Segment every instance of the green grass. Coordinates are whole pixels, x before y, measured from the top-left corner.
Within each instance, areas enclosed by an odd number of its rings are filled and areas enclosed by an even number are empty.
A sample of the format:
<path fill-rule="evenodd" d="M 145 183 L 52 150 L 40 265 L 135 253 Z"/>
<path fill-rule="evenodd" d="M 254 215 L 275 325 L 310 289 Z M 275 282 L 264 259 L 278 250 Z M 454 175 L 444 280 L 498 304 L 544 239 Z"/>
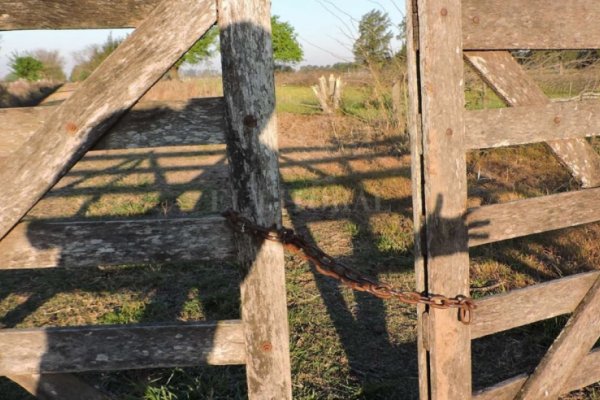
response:
<path fill-rule="evenodd" d="M 277 112 L 283 112 L 304 115 L 311 115 L 321 113 L 319 103 L 310 87 L 298 86 L 279 86 L 276 88 Z"/>

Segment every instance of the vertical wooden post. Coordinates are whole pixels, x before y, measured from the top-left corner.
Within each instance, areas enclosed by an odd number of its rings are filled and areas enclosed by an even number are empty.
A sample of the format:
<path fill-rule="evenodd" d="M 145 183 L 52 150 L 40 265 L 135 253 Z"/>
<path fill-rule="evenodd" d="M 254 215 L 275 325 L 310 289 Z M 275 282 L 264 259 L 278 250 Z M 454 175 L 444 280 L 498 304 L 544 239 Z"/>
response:
<path fill-rule="evenodd" d="M 421 90 L 421 104 L 423 139 L 423 166 L 426 225 L 426 253 L 425 265 L 427 276 L 428 292 L 452 297 L 469 294 L 469 264 L 467 230 L 463 219 L 467 202 L 466 157 L 464 142 L 464 86 L 461 21 L 461 0 L 418 0 L 419 51 Z M 456 310 L 429 309 L 428 320 L 421 321 L 428 334 L 430 383 L 430 398 L 436 400 L 463 400 L 471 398 L 471 348 L 469 327 L 458 320 Z"/>
<path fill-rule="evenodd" d="M 423 170 L 422 160 L 423 152 L 423 144 L 421 130 L 421 122 L 419 110 L 419 89 L 418 70 L 417 66 L 419 61 L 418 50 L 418 28 L 417 0 L 408 0 L 406 4 L 407 8 L 406 18 L 407 36 L 407 61 L 408 91 L 409 95 L 407 121 L 407 129 L 410 135 L 412 196 L 413 216 L 415 267 L 416 290 L 422 292 L 427 290 L 426 274 L 423 241 L 425 226 L 425 213 L 423 199 L 423 186 L 422 182 Z M 429 400 L 429 388 L 428 357 L 425 326 L 427 322 L 427 311 L 425 305 L 417 305 L 417 342 L 419 385 L 419 399 L 424 400 Z"/>
<path fill-rule="evenodd" d="M 247 217 L 262 225 L 281 225 L 281 215 L 279 190 L 278 149 L 275 110 L 275 96 L 270 18 L 270 0 L 219 0 L 218 13 L 220 31 L 224 92 L 227 117 L 226 140 L 233 192 L 233 207 Z M 291 399 L 291 380 L 283 250 L 281 245 L 273 242 L 257 242 L 247 236 L 237 236 L 241 264 L 245 269 L 246 275 L 241 287 L 242 317 L 246 342 L 248 391 L 250 399 Z"/>

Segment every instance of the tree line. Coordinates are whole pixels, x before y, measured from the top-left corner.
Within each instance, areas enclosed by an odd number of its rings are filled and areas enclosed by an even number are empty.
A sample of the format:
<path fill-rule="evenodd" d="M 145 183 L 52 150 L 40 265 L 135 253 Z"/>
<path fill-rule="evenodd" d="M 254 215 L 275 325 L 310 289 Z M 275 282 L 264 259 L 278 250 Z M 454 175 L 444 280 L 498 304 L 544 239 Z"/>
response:
<path fill-rule="evenodd" d="M 21 54 L 15 52 L 10 56 L 9 63 L 10 73 L 6 80 L 25 79 L 31 81 L 44 79 L 56 81 L 67 81 L 64 71 L 65 61 L 57 50 L 50 51 L 41 49 Z M 303 50 L 298 41 L 294 27 L 288 22 L 283 21 L 277 16 L 273 16 L 271 20 L 272 24 L 272 36 L 274 56 L 276 67 L 282 67 L 296 64 L 303 60 L 304 55 Z M 121 43 L 126 38 L 114 38 L 111 34 L 103 44 L 91 46 L 84 50 L 74 55 L 76 63 L 69 78 L 72 81 L 80 81 L 86 79 Z M 183 64 L 196 65 L 215 55 L 219 50 L 218 38 L 219 34 L 218 27 L 215 25 L 186 52 L 170 69 L 166 76 L 172 79 L 179 79 L 179 71 Z"/>

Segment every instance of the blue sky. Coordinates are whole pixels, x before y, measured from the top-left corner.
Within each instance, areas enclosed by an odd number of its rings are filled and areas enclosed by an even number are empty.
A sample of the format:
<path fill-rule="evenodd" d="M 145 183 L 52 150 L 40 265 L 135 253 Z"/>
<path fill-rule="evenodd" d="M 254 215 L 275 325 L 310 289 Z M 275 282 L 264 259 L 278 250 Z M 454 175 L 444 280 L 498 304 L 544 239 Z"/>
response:
<path fill-rule="evenodd" d="M 319 65 L 352 60 L 351 46 L 356 35 L 356 29 L 361 16 L 372 9 L 379 9 L 388 12 L 394 25 L 400 22 L 404 13 L 405 5 L 404 0 L 272 0 L 272 13 L 280 16 L 281 20 L 290 22 L 295 28 L 305 53 L 305 61 L 301 64 L 314 64 Z M 24 52 L 41 48 L 60 51 L 67 61 L 66 69 L 70 70 L 73 65 L 73 53 L 82 50 L 91 45 L 103 43 L 111 31 L 114 37 L 124 36 L 128 30 L 68 30 L 64 31 L 30 31 L 0 32 L 0 78 L 8 73 L 8 57 L 14 52 Z"/>

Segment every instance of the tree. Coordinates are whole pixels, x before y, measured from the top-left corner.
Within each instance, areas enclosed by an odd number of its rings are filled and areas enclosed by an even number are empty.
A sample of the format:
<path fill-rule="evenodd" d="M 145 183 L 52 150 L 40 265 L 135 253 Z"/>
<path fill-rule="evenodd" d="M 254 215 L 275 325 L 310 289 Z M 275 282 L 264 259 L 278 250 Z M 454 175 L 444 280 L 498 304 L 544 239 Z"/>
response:
<path fill-rule="evenodd" d="M 75 54 L 75 58 L 78 63 L 74 66 L 70 79 L 72 81 L 79 81 L 84 80 L 91 75 L 94 70 L 123 42 L 124 38 L 113 38 L 111 33 L 104 44 L 100 45 L 92 45 L 82 52 Z"/>
<path fill-rule="evenodd" d="M 43 63 L 43 67 L 41 73 L 42 78 L 47 80 L 63 82 L 67 79 L 63 69 L 64 65 L 64 59 L 60 55 L 58 50 L 52 50 L 38 49 L 28 54 Z"/>
<path fill-rule="evenodd" d="M 353 51 L 357 63 L 366 65 L 373 64 L 377 65 L 383 63 L 391 58 L 391 41 L 394 36 L 390 30 L 391 24 L 388 14 L 379 10 L 372 10 L 363 16 L 359 23 L 359 38 L 354 42 Z"/>
<path fill-rule="evenodd" d="M 9 66 L 11 70 L 11 75 L 18 79 L 25 79 L 29 81 L 39 81 L 42 77 L 41 73 L 43 69 L 43 63 L 33 57 L 28 55 L 24 56 L 20 56 L 16 53 L 14 53 L 10 60 Z"/>
<path fill-rule="evenodd" d="M 294 64 L 303 60 L 303 51 L 297 39 L 297 35 L 294 28 L 287 22 L 281 22 L 278 16 L 272 16 L 271 20 L 272 28 L 272 36 L 274 60 L 279 66 L 287 64 Z"/>
<path fill-rule="evenodd" d="M 205 35 L 204 35 L 172 66 L 167 75 L 170 79 L 179 79 L 179 69 L 183 63 L 194 65 L 213 56 L 218 50 L 218 44 L 216 44 L 216 40 L 219 35 L 218 27 L 215 25 L 207 31 Z"/>

